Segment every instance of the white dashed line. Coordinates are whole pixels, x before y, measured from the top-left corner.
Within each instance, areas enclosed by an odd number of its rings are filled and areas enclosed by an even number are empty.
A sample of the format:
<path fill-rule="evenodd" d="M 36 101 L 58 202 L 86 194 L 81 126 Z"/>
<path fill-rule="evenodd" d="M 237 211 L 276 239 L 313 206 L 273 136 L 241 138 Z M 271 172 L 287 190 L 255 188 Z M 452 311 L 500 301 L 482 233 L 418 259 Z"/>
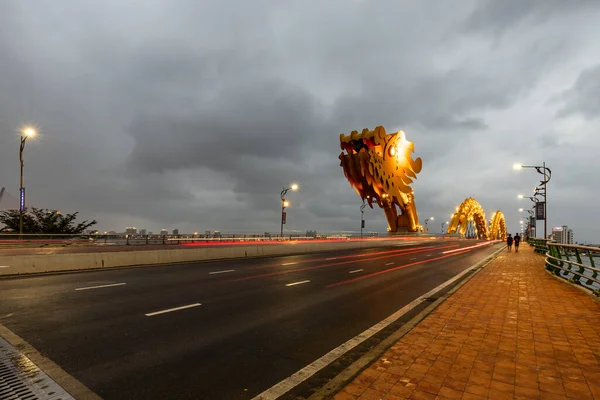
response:
<path fill-rule="evenodd" d="M 426 257 L 431 257 L 431 254 L 427 254 Z"/>
<path fill-rule="evenodd" d="M 362 269 L 359 269 L 355 270 L 349 271 L 349 274 L 358 273 L 356 272 L 361 272 L 364 270 Z"/>
<path fill-rule="evenodd" d="M 415 258 L 411 258 L 410 261 L 416 260 L 416 256 Z"/>
<path fill-rule="evenodd" d="M 284 285 L 287 287 L 298 285 L 306 283 L 308 283 L 311 281 L 309 280 L 306 280 L 302 281 L 291 283 Z"/>
<path fill-rule="evenodd" d="M 111 287 L 120 286 L 126 285 L 126 283 L 118 283 L 114 284 L 111 284 L 95 286 L 90 287 L 76 288 L 75 291 L 79 291 L 95 289 Z"/>
<path fill-rule="evenodd" d="M 232 269 L 230 270 L 225 270 L 219 271 L 209 272 L 209 275 L 218 274 L 233 272 L 236 271 Z"/>
<path fill-rule="evenodd" d="M 145 316 L 151 317 L 152 316 L 158 315 L 175 311 L 201 306 L 200 302 L 188 305 L 174 308 L 158 311 L 145 314 Z"/>
<path fill-rule="evenodd" d="M 335 260 L 338 258 L 334 257 L 332 258 L 326 258 L 326 260 Z"/>
<path fill-rule="evenodd" d="M 385 265 L 387 266 L 395 264 L 392 262 L 387 263 Z"/>
<path fill-rule="evenodd" d="M 299 264 L 296 262 L 289 262 L 287 263 L 283 263 L 280 265 L 285 266 Z"/>

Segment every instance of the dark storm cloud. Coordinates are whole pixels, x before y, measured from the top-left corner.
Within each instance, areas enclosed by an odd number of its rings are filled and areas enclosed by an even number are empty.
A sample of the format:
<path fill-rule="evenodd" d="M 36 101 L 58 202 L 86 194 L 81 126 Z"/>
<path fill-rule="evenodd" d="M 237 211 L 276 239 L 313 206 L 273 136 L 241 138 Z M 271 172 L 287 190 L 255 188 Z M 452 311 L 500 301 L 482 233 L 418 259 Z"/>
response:
<path fill-rule="evenodd" d="M 580 75 L 572 88 L 563 93 L 562 98 L 566 105 L 557 113 L 561 117 L 565 117 L 574 114 L 579 114 L 588 119 L 594 119 L 599 117 L 600 103 L 600 65 L 584 70 Z"/>
<path fill-rule="evenodd" d="M 561 136 L 570 126 L 553 127 L 554 105 L 538 110 L 537 105 L 556 95 L 555 77 L 572 76 L 573 88 L 561 95 L 564 116 L 579 113 L 590 119 L 598 105 L 591 89 L 599 84 L 592 69 L 576 78 L 583 69 L 599 63 L 594 47 L 582 42 L 590 36 L 597 7 L 595 1 L 484 1 L 458 7 L 451 2 L 333 0 L 329 2 L 283 1 L 89 1 L 61 0 L 49 3 L 28 0 L 0 3 L 0 130 L 0 185 L 18 192 L 17 128 L 28 122 L 38 123 L 43 134 L 26 148 L 26 183 L 29 201 L 37 205 L 76 211 L 101 221 L 99 228 L 120 230 L 133 223 L 153 230 L 177 227 L 183 230 L 277 231 L 279 215 L 279 190 L 293 181 L 301 183 L 301 190 L 290 194 L 289 229 L 358 230 L 360 200 L 345 180 L 339 164 L 339 133 L 384 125 L 389 132 L 403 128 L 425 165 L 414 186 L 420 217 L 435 216 L 438 224 L 467 196 L 475 195 L 486 209 L 506 209 L 507 218 L 518 221 L 515 193 L 531 186 L 529 175 L 510 175 L 510 164 L 521 159 L 550 159 L 558 171 L 564 168 L 560 148 L 587 154 L 580 133 Z M 378 209 L 366 212 L 369 229 L 385 230 L 384 214 Z M 577 186 L 585 199 L 593 189 Z M 554 184 L 565 184 L 559 173 Z M 577 213 L 566 216 L 575 222 Z M 567 66 L 569 60 L 582 66 Z M 576 227 L 586 233 L 591 227 Z"/>
<path fill-rule="evenodd" d="M 525 22 L 537 24 L 547 21 L 551 17 L 557 15 L 564 16 L 570 13 L 576 13 L 588 8 L 594 8 L 598 3 L 594 0 L 573 0 L 569 1 L 557 0 L 530 1 L 514 0 L 505 0 L 501 1 L 491 0 L 483 0 L 477 2 L 477 6 L 466 20 L 464 26 L 467 31 L 482 31 L 498 35 Z"/>

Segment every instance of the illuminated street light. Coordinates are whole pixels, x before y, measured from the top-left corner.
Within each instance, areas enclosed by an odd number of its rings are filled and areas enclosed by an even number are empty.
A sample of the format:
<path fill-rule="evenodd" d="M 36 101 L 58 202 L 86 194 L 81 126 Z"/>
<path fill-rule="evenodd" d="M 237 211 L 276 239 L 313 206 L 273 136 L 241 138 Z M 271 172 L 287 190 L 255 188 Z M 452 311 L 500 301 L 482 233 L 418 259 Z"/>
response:
<path fill-rule="evenodd" d="M 525 210 L 523 208 L 519 208 L 519 212 L 523 212 Z"/>
<path fill-rule="evenodd" d="M 23 229 L 23 215 L 25 208 L 25 189 L 23 186 L 23 172 L 24 164 L 23 155 L 25 143 L 28 137 L 32 137 L 36 135 L 36 130 L 30 127 L 25 127 L 22 131 L 20 146 L 20 189 L 19 194 L 20 198 L 19 217 L 19 229 L 20 239 L 22 239 Z"/>
<path fill-rule="evenodd" d="M 524 166 L 520 163 L 516 163 L 513 165 L 513 169 L 516 170 L 521 170 L 523 167 Z"/>
<path fill-rule="evenodd" d="M 543 175 L 543 179 L 540 183 L 535 189 L 534 197 L 538 195 L 542 195 L 545 201 L 541 202 L 543 206 L 544 233 L 544 238 L 547 238 L 547 184 L 551 178 L 551 172 L 550 168 L 546 167 L 545 161 L 540 165 L 518 165 L 516 164 L 512 167 L 516 169 L 528 168 L 532 168 L 536 170 L 539 174 Z"/>
<path fill-rule="evenodd" d="M 520 194 L 518 194 L 518 198 L 521 199 L 525 198 L 524 197 L 524 195 Z"/>
<path fill-rule="evenodd" d="M 425 221 L 425 229 L 427 233 L 428 231 L 427 224 L 429 220 L 432 220 L 433 222 L 434 218 L 433 216 L 428 218 Z"/>
<path fill-rule="evenodd" d="M 289 190 L 296 191 L 299 189 L 299 185 L 295 183 L 291 183 L 290 187 L 284 187 L 280 195 L 282 207 L 281 210 L 281 225 L 280 236 L 283 237 L 283 226 L 286 222 L 286 217 L 285 208 L 289 206 L 289 202 L 285 200 L 285 196 Z"/>

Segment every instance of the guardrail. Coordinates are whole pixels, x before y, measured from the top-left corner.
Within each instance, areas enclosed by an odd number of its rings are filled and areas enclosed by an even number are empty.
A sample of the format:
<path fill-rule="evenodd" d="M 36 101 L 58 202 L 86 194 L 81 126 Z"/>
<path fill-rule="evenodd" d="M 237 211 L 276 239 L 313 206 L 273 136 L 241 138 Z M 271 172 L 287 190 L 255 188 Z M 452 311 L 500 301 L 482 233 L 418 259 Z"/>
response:
<path fill-rule="evenodd" d="M 528 242 L 530 245 L 534 247 L 534 251 L 537 253 L 542 254 L 546 254 L 548 251 L 548 245 L 551 241 L 551 239 L 544 239 L 530 238 Z"/>
<path fill-rule="evenodd" d="M 596 296 L 600 296 L 600 269 L 596 267 L 600 262 L 600 248 L 594 247 L 562 244 L 547 242 L 548 250 L 546 253 L 546 269 L 554 274 L 571 282 L 582 286 L 593 291 Z"/>
<path fill-rule="evenodd" d="M 460 235 L 447 235 L 422 233 L 393 235 L 373 233 L 363 235 L 350 233 L 317 234 L 309 236 L 300 234 L 288 234 L 282 236 L 278 234 L 241 234 L 237 233 L 204 235 L 200 234 L 158 235 L 137 235 L 83 234 L 79 235 L 67 234 L 28 234 L 0 233 L 0 248 L 15 247 L 100 246 L 117 245 L 171 245 L 201 243 L 246 242 L 270 242 L 293 241 L 377 239 L 422 238 L 456 237 Z"/>

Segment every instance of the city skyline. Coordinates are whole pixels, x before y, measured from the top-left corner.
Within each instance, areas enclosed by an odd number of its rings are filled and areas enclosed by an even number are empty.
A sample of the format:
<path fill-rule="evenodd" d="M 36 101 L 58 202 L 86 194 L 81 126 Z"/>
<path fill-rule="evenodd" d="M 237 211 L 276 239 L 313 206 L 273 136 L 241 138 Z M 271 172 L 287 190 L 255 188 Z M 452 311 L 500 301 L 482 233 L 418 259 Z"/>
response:
<path fill-rule="evenodd" d="M 163 228 L 190 232 L 207 230 L 277 232 L 280 218 L 279 193 L 282 187 L 298 181 L 301 190 L 290 194 L 286 228 L 300 232 L 360 230 L 360 200 L 345 179 L 339 164 L 339 134 L 382 125 L 390 132 L 403 129 L 415 144 L 415 156 L 423 158 L 423 169 L 413 187 L 420 219 L 434 215 L 436 222 L 428 228 L 437 233 L 461 200 L 473 195 L 488 214 L 499 209 L 506 215 L 508 233 L 520 231 L 521 209 L 531 202 L 515 198 L 518 193 L 530 196 L 539 180 L 535 171 L 512 171 L 513 162 L 537 164 L 545 161 L 554 173 L 548 187 L 548 230 L 567 222 L 581 241 L 600 243 L 600 234 L 589 217 L 600 189 L 589 184 L 599 144 L 595 137 L 600 124 L 596 114 L 600 84 L 600 57 L 596 50 L 598 7 L 589 1 L 572 2 L 568 9 L 559 2 L 546 2 L 534 8 L 521 3 L 485 1 L 459 8 L 450 5 L 407 2 L 332 1 L 316 9 L 303 3 L 282 2 L 277 5 L 211 2 L 204 6 L 193 2 L 134 2 L 128 5 L 115 1 L 84 5 L 70 0 L 48 4 L 25 1 L 0 3 L 0 23 L 13 34 L 0 44 L 3 72 L 0 78 L 0 184 L 14 197 L 19 191 L 19 130 L 31 123 L 40 134 L 26 143 L 24 180 L 28 205 L 80 213 L 81 219 L 96 219 L 101 233 L 123 225 L 121 221 L 156 232 Z M 383 211 L 366 209 L 366 230 L 386 231 Z M 85 27 L 85 38 L 75 34 Z"/>

